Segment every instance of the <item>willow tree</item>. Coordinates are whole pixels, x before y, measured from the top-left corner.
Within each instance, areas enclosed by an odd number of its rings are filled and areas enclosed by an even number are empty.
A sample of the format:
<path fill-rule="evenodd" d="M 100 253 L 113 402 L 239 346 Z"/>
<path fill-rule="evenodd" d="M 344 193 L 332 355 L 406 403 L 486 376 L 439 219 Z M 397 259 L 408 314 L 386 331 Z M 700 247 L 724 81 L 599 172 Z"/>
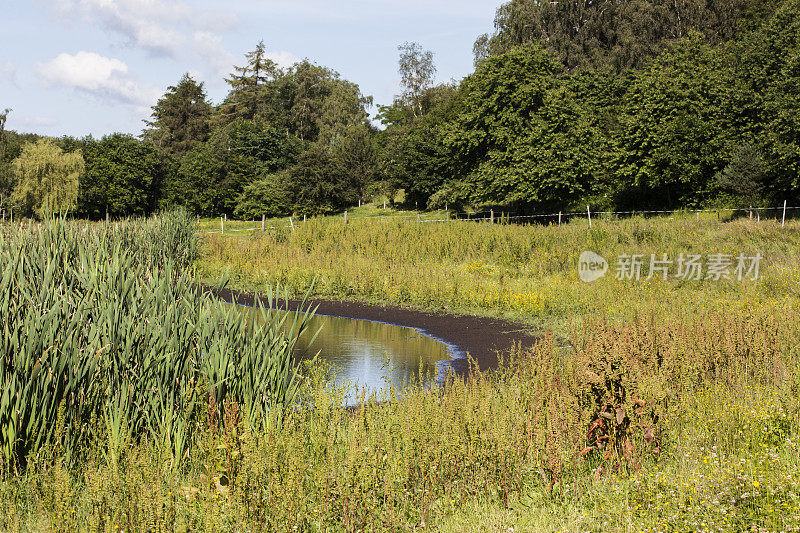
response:
<path fill-rule="evenodd" d="M 65 153 L 50 139 L 41 139 L 34 143 L 29 143 L 24 146 L 20 155 L 12 163 L 12 169 L 17 183 L 13 195 L 14 201 L 26 215 L 36 214 L 39 218 L 54 213 L 69 211 L 75 206 L 79 188 L 79 178 L 84 169 L 84 161 L 81 151 Z"/>

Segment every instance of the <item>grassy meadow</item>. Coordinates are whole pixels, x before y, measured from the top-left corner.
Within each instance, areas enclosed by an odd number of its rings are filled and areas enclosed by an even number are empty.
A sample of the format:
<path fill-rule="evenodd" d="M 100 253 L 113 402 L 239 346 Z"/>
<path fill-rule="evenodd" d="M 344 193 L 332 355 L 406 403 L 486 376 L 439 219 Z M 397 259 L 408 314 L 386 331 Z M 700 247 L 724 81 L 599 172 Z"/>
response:
<path fill-rule="evenodd" d="M 603 315 L 617 320 L 662 313 L 667 308 L 680 313 L 697 314 L 712 310 L 738 312 L 755 307 L 770 306 L 790 312 L 797 309 L 800 283 L 800 224 L 791 221 L 784 230 L 774 221 L 719 221 L 715 215 L 705 214 L 700 218 L 685 216 L 594 221 L 590 232 L 585 218 L 561 226 L 507 225 L 469 222 L 415 223 L 413 219 L 358 218 L 345 225 L 341 217 L 311 219 L 293 229 L 274 222 L 278 229 L 267 231 L 242 231 L 231 235 L 203 234 L 198 270 L 208 282 L 228 277 L 235 288 L 260 291 L 277 283 L 301 297 L 312 283 L 318 296 L 468 313 L 506 316 L 565 335 L 587 317 Z M 763 255 L 758 281 L 663 280 L 658 276 L 647 280 L 651 253 L 676 261 L 680 254 Z M 589 249 L 607 258 L 611 268 L 606 278 L 587 285 L 579 281 L 577 264 L 580 254 Z M 617 281 L 614 270 L 617 256 L 640 254 L 646 258 L 641 280 Z"/>
<path fill-rule="evenodd" d="M 57 268 L 66 262 L 61 255 L 34 271 L 8 268 L 13 253 L 49 257 L 37 237 L 4 234 L 0 247 L 4 278 L 1 303 L 17 311 L 3 319 L 2 328 L 39 338 L 34 361 L 64 358 L 71 364 L 134 359 L 123 382 L 138 400 L 114 419 L 114 373 L 88 372 L 93 409 L 75 410 L 71 394 L 52 396 L 44 383 L 36 394 L 61 407 L 43 414 L 50 437 L 15 448 L 4 457 L 0 495 L 0 530 L 299 531 L 790 531 L 800 529 L 800 325 L 796 319 L 800 297 L 800 225 L 675 216 L 670 218 L 597 220 L 590 232 L 585 220 L 551 227 L 458 222 L 446 224 L 398 220 L 311 219 L 294 227 L 220 235 L 201 230 L 196 259 L 175 263 L 176 279 L 229 280 L 233 287 L 268 291 L 278 284 L 294 295 L 304 295 L 311 283 L 319 296 L 515 318 L 542 332 L 542 341 L 526 353 L 508 353 L 500 369 L 448 380 L 442 388 L 387 391 L 351 411 L 340 408 L 345 391 L 332 386 L 326 368 L 307 366 L 287 382 L 297 386 L 292 402 L 258 401 L 243 388 L 225 389 L 254 367 L 255 353 L 272 353 L 293 341 L 269 327 L 256 331 L 228 315 L 214 315 L 211 297 L 185 292 L 174 300 L 188 300 L 205 321 L 167 305 L 143 307 L 145 285 L 130 299 L 107 306 L 163 326 L 143 338 L 189 338 L 183 378 L 147 381 L 147 386 L 133 388 L 147 354 L 183 354 L 153 340 L 148 351 L 125 348 L 126 335 L 86 334 L 107 315 L 99 311 L 56 329 L 38 328 L 35 318 L 48 316 L 44 291 L 81 295 L 81 274 L 93 263 L 110 265 L 92 283 L 105 302 L 115 285 L 153 283 L 138 248 L 163 237 L 124 240 L 106 229 L 64 231 L 48 247 L 81 241 L 80 232 L 98 232 L 97 243 L 114 242 L 143 265 L 128 277 L 111 275 L 118 267 L 98 251 L 65 275 Z M 617 255 L 678 254 L 763 254 L 759 280 L 615 280 L 613 272 Z M 132 424 L 162 398 L 177 398 L 172 407 L 190 405 L 180 417 L 184 446 L 177 448 L 167 429 Z M 608 276 L 589 285 L 578 279 L 577 260 L 584 250 L 594 250 L 612 263 Z M 4 342 L 2 383 L 33 381 L 20 369 L 20 345 Z M 65 447 L 64 428 L 87 428 L 73 451 Z M 242 364 L 207 364 L 211 353 L 217 362 L 226 353 Z M 238 373 L 219 377 L 229 367 Z"/>

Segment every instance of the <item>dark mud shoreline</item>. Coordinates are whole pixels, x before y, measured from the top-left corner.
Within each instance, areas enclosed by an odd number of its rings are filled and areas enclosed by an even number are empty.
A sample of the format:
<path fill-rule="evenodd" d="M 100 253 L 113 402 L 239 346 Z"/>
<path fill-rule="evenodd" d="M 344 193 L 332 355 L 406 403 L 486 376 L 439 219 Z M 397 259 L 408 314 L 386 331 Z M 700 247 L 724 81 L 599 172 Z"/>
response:
<path fill-rule="evenodd" d="M 482 371 L 498 366 L 498 353 L 506 353 L 516 345 L 520 345 L 524 348 L 532 346 L 537 339 L 526 325 L 503 319 L 429 312 L 407 309 L 395 306 L 382 306 L 322 299 L 312 299 L 310 304 L 317 307 L 317 314 L 373 321 L 417 329 L 426 334 L 454 347 L 457 353 L 451 365 L 456 372 L 461 373 L 468 370 L 467 353 L 475 360 Z M 204 287 L 224 301 L 242 305 L 253 306 L 256 293 L 228 289 L 216 290 L 209 287 Z M 302 302 L 295 300 L 280 303 L 279 307 L 298 311 Z"/>

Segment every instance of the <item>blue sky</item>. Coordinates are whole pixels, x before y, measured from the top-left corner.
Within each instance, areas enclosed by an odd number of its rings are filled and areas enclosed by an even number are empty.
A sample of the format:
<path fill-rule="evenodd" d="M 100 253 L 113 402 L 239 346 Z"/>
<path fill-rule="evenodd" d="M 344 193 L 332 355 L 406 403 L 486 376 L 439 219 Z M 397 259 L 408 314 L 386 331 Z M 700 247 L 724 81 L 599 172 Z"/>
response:
<path fill-rule="evenodd" d="M 99 136 L 116 131 L 139 134 L 155 100 L 186 71 L 204 83 L 210 97 L 216 104 L 226 95 L 225 77 L 262 38 L 272 57 L 284 66 L 304 58 L 336 70 L 344 77 L 360 85 L 362 92 L 381 104 L 390 103 L 398 90 L 397 46 L 405 41 L 415 41 L 435 53 L 439 81 L 459 80 L 472 71 L 472 43 L 479 34 L 491 31 L 494 14 L 501 0 L 354 0 L 334 2 L 319 0 L 230 0 L 226 2 L 199 0 L 3 0 L 3 27 L 0 37 L 0 109 L 12 108 L 6 128 L 49 135 Z"/>

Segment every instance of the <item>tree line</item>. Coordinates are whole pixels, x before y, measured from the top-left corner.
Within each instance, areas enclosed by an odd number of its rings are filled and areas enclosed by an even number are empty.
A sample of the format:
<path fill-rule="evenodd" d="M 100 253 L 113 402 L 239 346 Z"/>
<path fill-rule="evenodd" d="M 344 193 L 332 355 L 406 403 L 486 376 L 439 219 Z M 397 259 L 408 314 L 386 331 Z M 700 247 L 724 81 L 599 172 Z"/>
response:
<path fill-rule="evenodd" d="M 800 192 L 800 0 L 570 0 L 555 3 L 536 0 L 514 0 L 498 8 L 494 34 L 479 37 L 474 45 L 476 71 L 461 81 L 435 85 L 434 55 L 414 42 L 399 46 L 402 89 L 391 105 L 377 107 L 378 128 L 369 119 L 373 100 L 332 70 L 305 60 L 283 70 L 268 58 L 261 42 L 226 79 L 230 91 L 218 106 L 209 101 L 202 85 L 186 74 L 158 100 L 141 136 L 115 134 L 102 137 L 42 139 L 2 130 L 7 112 L 0 116 L 0 202 L 30 215 L 59 209 L 89 218 L 136 215 L 179 204 L 202 216 L 228 214 L 239 218 L 332 213 L 380 195 L 393 200 L 398 189 L 405 190 L 405 203 L 421 208 L 499 206 L 521 213 L 561 210 L 587 204 L 606 209 L 634 209 L 754 205 L 788 199 L 796 201 Z"/>

